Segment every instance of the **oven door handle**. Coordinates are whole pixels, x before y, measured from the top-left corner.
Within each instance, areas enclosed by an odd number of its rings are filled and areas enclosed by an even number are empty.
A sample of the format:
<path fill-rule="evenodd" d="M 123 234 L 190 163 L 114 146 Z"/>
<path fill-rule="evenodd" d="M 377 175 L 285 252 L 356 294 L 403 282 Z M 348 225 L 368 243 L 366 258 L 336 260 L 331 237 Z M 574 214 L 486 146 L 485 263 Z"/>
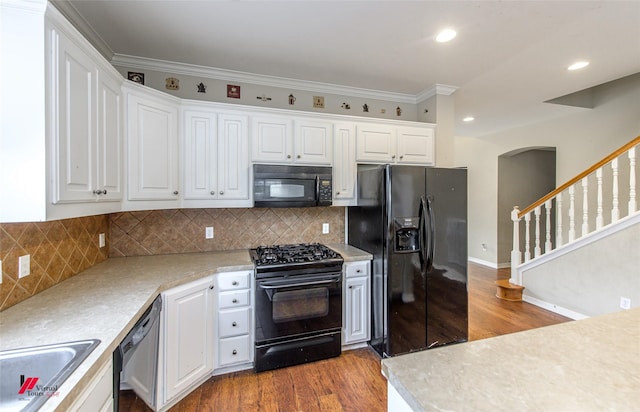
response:
<path fill-rule="evenodd" d="M 282 288 L 290 288 L 303 286 L 307 286 L 326 285 L 340 282 L 340 277 L 333 279 L 323 280 L 319 281 L 301 282 L 297 283 L 279 282 L 276 284 L 265 284 L 261 282 L 256 286 L 266 290 Z"/>

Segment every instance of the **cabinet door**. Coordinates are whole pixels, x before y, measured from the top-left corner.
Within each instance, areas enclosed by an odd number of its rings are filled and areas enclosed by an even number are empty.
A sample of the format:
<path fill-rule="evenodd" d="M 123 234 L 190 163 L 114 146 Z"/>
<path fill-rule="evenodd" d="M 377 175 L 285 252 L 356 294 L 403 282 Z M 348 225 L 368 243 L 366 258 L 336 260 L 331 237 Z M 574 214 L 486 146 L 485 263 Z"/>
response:
<path fill-rule="evenodd" d="M 123 140 L 122 133 L 122 101 L 121 84 L 102 70 L 98 76 L 98 120 L 97 143 L 97 178 L 96 189 L 101 191 L 100 200 L 109 200 L 118 201 L 122 199 L 122 144 Z"/>
<path fill-rule="evenodd" d="M 357 170 L 356 157 L 355 153 L 356 147 L 355 126 L 346 124 L 336 124 L 334 128 L 334 148 L 333 171 L 334 205 L 339 205 L 344 206 L 355 205 L 355 191 Z"/>
<path fill-rule="evenodd" d="M 96 128 L 95 119 L 96 99 L 95 95 L 96 65 L 87 54 L 70 40 L 56 30 L 52 30 L 52 76 L 53 84 L 49 88 L 53 96 L 50 117 L 55 152 L 53 156 L 55 177 L 54 182 L 53 203 L 94 200 L 93 185 L 95 181 L 94 150 Z"/>
<path fill-rule="evenodd" d="M 293 154 L 293 145 L 291 120 L 287 118 L 269 117 L 254 117 L 252 120 L 252 161 L 282 163 L 292 162 Z"/>
<path fill-rule="evenodd" d="M 165 403 L 197 382 L 213 370 L 213 307 L 212 303 L 213 285 L 213 279 L 209 277 L 170 290 L 164 293 L 164 318 L 165 322 L 164 333 L 164 373 Z"/>
<path fill-rule="evenodd" d="M 434 160 L 433 153 L 434 131 L 430 128 L 399 127 L 397 130 L 398 152 L 398 163 L 420 164 L 427 165 L 434 165 Z"/>
<path fill-rule="evenodd" d="M 83 392 L 77 398 L 71 407 L 67 408 L 71 412 L 102 412 L 113 411 L 114 404 L 113 391 L 113 364 L 110 359 L 107 364 L 103 367 L 91 381 Z"/>
<path fill-rule="evenodd" d="M 248 146 L 248 118 L 244 116 L 225 114 L 220 114 L 218 118 L 218 139 L 217 194 L 219 199 L 249 199 L 249 169 Z"/>
<path fill-rule="evenodd" d="M 295 157 L 294 162 L 298 163 L 313 164 L 322 164 L 331 165 L 333 153 L 332 154 L 333 129 L 331 123 L 318 122 L 303 120 L 295 120 Z"/>
<path fill-rule="evenodd" d="M 396 136 L 394 127 L 380 125 L 359 125 L 357 128 L 357 161 L 381 163 L 394 163 L 396 156 Z"/>
<path fill-rule="evenodd" d="M 184 149 L 184 199 L 212 199 L 216 197 L 217 181 L 216 170 L 217 147 L 216 142 L 217 120 L 216 113 L 187 110 L 184 114 L 184 135 L 183 139 Z"/>
<path fill-rule="evenodd" d="M 178 200 L 178 137 L 177 124 L 178 110 L 176 105 L 158 98 L 130 93 L 128 97 L 128 162 L 129 200 Z"/>
<path fill-rule="evenodd" d="M 369 277 L 355 277 L 353 278 L 347 278 L 345 282 L 345 292 L 346 296 L 345 303 L 345 315 L 343 343 L 348 344 L 366 341 L 370 339 L 369 328 L 369 318 L 370 320 L 369 310 L 370 306 L 369 301 Z"/>

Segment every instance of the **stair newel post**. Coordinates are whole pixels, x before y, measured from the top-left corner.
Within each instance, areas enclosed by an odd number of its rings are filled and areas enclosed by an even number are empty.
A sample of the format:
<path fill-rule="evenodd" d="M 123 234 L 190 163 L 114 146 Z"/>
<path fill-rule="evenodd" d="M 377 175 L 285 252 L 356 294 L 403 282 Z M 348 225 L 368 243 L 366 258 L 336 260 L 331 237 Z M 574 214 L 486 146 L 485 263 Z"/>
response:
<path fill-rule="evenodd" d="M 569 198 L 570 202 L 569 209 L 569 222 L 568 241 L 571 242 L 575 240 L 575 188 L 573 185 L 569 187 Z"/>
<path fill-rule="evenodd" d="M 563 236 L 562 229 L 563 231 L 562 222 L 562 193 L 558 193 L 556 200 L 557 209 L 556 210 L 556 247 L 562 246 L 563 242 Z"/>
<path fill-rule="evenodd" d="M 629 200 L 628 204 L 629 214 L 630 215 L 637 210 L 636 193 L 636 177 L 635 172 L 636 156 L 635 146 L 628 151 L 629 165 L 630 172 L 629 185 Z"/>
<path fill-rule="evenodd" d="M 544 203 L 545 207 L 545 249 L 544 253 L 548 253 L 552 250 L 551 233 L 551 215 L 552 201 L 548 200 Z"/>
<path fill-rule="evenodd" d="M 524 261 L 526 262 L 530 260 L 531 259 L 530 246 L 530 229 L 531 213 L 527 213 L 524 217 L 525 223 L 525 238 L 524 240 L 525 244 Z"/>
<path fill-rule="evenodd" d="M 519 224 L 520 218 L 518 217 L 519 213 L 519 208 L 515 205 L 511 213 L 511 219 L 513 222 L 513 246 L 511 254 L 511 275 L 510 282 L 517 284 L 521 284 L 521 280 L 519 275 L 517 269 L 521 262 L 521 257 L 519 235 Z"/>
<path fill-rule="evenodd" d="M 613 204 L 611 214 L 611 224 L 619 220 L 619 204 L 618 181 L 618 159 L 616 158 L 612 160 L 611 164 L 613 175 L 612 191 L 613 197 Z"/>
<path fill-rule="evenodd" d="M 601 167 L 596 170 L 597 186 L 597 207 L 596 226 L 596 230 L 603 227 L 603 206 L 602 179 L 602 174 L 603 172 Z"/>
<path fill-rule="evenodd" d="M 585 236 L 589 233 L 588 210 L 588 177 L 584 177 L 581 182 L 583 190 L 583 214 L 581 230 L 581 236 Z"/>
<path fill-rule="evenodd" d="M 539 206 L 534 209 L 535 219 L 535 239 L 534 256 L 538 258 L 541 254 L 540 239 L 540 225 L 541 207 Z"/>

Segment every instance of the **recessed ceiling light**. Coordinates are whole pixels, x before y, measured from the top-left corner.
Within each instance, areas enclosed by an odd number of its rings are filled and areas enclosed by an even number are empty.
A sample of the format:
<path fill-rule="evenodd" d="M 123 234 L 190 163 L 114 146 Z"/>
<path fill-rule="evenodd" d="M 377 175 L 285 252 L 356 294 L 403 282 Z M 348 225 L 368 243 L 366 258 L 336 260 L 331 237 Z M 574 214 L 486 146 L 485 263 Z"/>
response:
<path fill-rule="evenodd" d="M 438 33 L 436 37 L 436 41 L 439 42 L 447 42 L 451 40 L 456 37 L 457 34 L 455 30 L 449 29 L 445 29 Z"/>
<path fill-rule="evenodd" d="M 464 120 L 462 121 L 467 122 L 471 122 L 475 120 L 476 119 L 472 116 L 468 116 L 462 119 Z"/>
<path fill-rule="evenodd" d="M 581 69 L 587 67 L 589 64 L 589 62 L 585 61 L 578 61 L 580 62 L 575 62 L 566 69 L 572 71 Z"/>

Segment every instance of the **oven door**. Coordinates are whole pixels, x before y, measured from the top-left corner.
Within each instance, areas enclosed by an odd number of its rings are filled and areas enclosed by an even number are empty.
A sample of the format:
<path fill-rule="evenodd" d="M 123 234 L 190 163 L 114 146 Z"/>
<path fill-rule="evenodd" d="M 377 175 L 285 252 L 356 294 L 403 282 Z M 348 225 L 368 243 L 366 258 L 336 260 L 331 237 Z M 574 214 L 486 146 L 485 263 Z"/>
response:
<path fill-rule="evenodd" d="M 340 329 L 342 325 L 342 273 L 334 273 L 315 275 L 301 275 L 263 279 L 257 279 L 256 284 L 256 345 L 297 337 L 302 337 L 324 331 Z"/>

